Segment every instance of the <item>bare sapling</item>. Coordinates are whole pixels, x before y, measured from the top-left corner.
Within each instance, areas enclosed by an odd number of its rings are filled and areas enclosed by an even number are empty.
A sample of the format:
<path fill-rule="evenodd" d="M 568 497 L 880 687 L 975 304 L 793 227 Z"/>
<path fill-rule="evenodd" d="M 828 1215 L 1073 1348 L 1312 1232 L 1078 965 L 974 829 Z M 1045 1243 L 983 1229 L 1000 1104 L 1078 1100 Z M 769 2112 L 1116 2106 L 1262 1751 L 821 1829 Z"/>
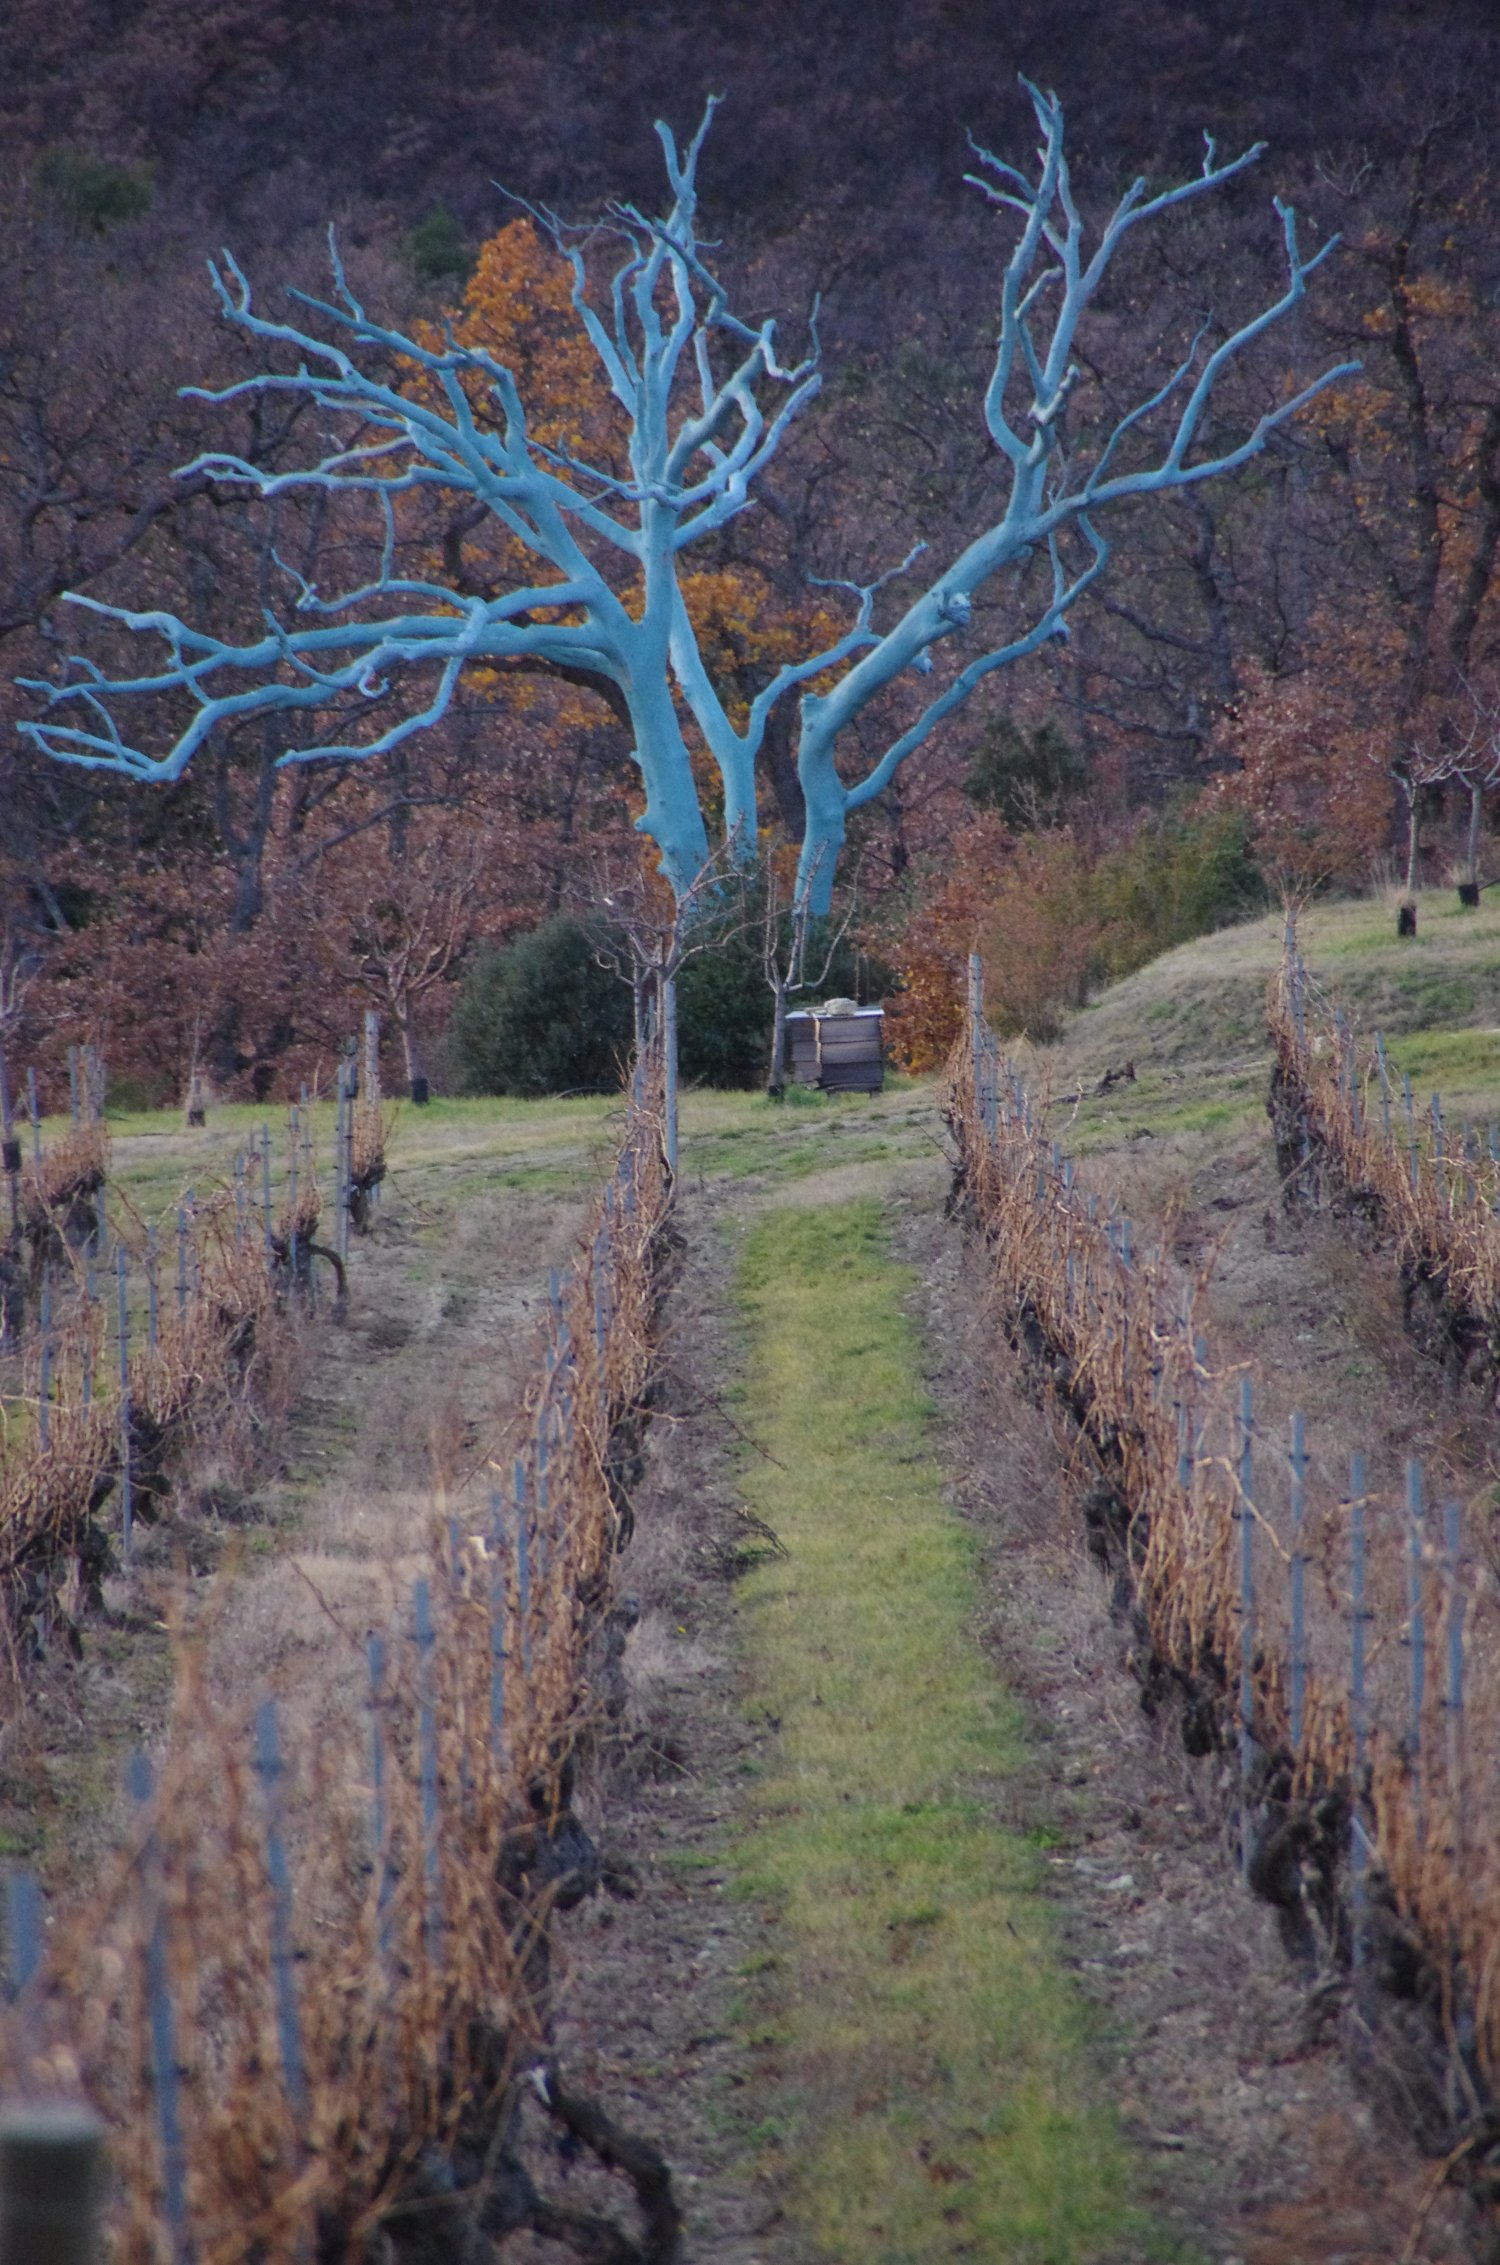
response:
<path fill-rule="evenodd" d="M 1382 750 L 1371 750 L 1371 757 L 1396 784 L 1404 816 L 1405 860 L 1401 900 L 1397 908 L 1397 933 L 1400 938 L 1416 938 L 1421 862 L 1423 806 L 1427 793 L 1459 774 L 1464 751 L 1412 738 L 1394 759 Z"/>
<path fill-rule="evenodd" d="M 1477 910 L 1481 893 L 1480 854 L 1485 794 L 1500 780 L 1500 710 L 1482 700 L 1467 686 L 1475 707 L 1475 719 L 1454 766 L 1454 775 L 1466 791 L 1468 802 L 1463 855 L 1457 884 L 1460 906 L 1466 910 Z"/>
<path fill-rule="evenodd" d="M 820 991 L 825 987 L 852 922 L 855 900 L 851 889 L 841 918 L 814 915 L 815 887 L 794 887 L 787 901 L 783 894 L 775 849 L 767 852 L 763 866 L 762 958 L 765 977 L 773 999 L 773 1021 L 766 1097 L 778 1103 L 785 1098 L 786 1028 L 789 1000 L 807 990 Z"/>

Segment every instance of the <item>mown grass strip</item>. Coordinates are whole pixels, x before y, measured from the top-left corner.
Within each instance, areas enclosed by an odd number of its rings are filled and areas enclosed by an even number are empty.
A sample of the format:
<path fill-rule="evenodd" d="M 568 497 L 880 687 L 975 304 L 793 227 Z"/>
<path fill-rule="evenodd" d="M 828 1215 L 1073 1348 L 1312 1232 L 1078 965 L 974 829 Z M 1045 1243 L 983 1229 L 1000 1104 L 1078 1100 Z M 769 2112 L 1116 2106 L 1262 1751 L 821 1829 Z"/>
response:
<path fill-rule="evenodd" d="M 742 1483 L 748 1506 L 775 1526 L 790 1555 L 749 1575 L 742 1598 L 754 1690 L 780 1728 L 770 1772 L 737 1853 L 742 1885 L 775 1901 L 787 1943 L 767 2029 L 768 2145 L 805 2256 L 872 2265 L 967 2257 L 1029 2265 L 1171 2257 L 1132 2207 L 1130 2163 L 1089 2068 L 1080 2010 L 1058 1965 L 1035 1845 L 993 1823 L 986 1794 L 1022 1758 L 1023 1719 L 968 1635 L 977 1567 L 971 1537 L 944 1501 L 912 1329 L 900 1307 L 906 1276 L 889 1259 L 878 1205 L 867 1201 L 833 1209 L 776 1212 L 748 1236 L 739 1284 L 748 1326 L 748 1430 L 769 1456 L 749 1459 Z"/>

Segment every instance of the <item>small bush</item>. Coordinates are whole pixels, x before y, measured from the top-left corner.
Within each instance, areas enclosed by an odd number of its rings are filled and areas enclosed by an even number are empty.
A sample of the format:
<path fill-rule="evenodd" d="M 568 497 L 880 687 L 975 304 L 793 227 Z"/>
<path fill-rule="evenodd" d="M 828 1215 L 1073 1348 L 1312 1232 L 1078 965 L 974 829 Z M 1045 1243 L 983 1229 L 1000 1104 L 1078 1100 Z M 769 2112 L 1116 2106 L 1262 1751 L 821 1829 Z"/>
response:
<path fill-rule="evenodd" d="M 964 781 L 964 792 L 978 808 L 994 811 L 1017 832 L 1057 823 L 1066 806 L 1086 788 L 1089 778 L 1088 762 L 1057 724 L 1049 721 L 1028 729 L 1005 715 L 988 724 Z"/>
<path fill-rule="evenodd" d="M 632 1023 L 629 987 L 598 964 L 591 939 L 577 922 L 560 915 L 509 944 L 478 957 L 462 982 L 448 1033 L 449 1058 L 460 1092 L 533 1097 L 572 1091 L 606 1091 L 618 1088 L 631 1047 Z"/>
<path fill-rule="evenodd" d="M 765 1074 L 774 1008 L 763 970 L 761 937 L 758 928 L 738 931 L 726 921 L 720 935 L 685 960 L 678 981 L 679 1060 L 682 1080 L 717 1088 L 746 1089 L 755 1086 Z"/>
<path fill-rule="evenodd" d="M 150 206 L 153 190 L 148 170 L 117 163 L 75 148 L 59 146 L 42 156 L 37 177 L 42 191 L 76 229 L 102 233 L 111 226 L 141 217 Z"/>
<path fill-rule="evenodd" d="M 407 256 L 416 275 L 422 282 L 467 284 L 475 264 L 475 257 L 457 220 L 444 204 L 438 203 L 423 221 L 410 231 L 406 239 Z"/>
<path fill-rule="evenodd" d="M 1234 922 L 1259 909 L 1266 900 L 1265 884 L 1253 855 L 1249 814 L 1229 807 L 1186 802 L 1144 821 L 1124 844 L 1101 857 L 1089 881 L 1089 900 L 1101 937 L 1097 973 L 1111 977 L 1124 975 L 1178 944 Z"/>
<path fill-rule="evenodd" d="M 983 913 L 979 944 L 987 972 L 987 1005 L 993 1026 L 1004 1035 L 1025 1034 L 1042 1043 L 1061 1035 L 1063 1012 L 1084 1005 L 1099 956 L 1100 923 L 1092 905 L 1088 856 L 1068 832 L 1055 832 L 1024 837 L 996 877 Z"/>

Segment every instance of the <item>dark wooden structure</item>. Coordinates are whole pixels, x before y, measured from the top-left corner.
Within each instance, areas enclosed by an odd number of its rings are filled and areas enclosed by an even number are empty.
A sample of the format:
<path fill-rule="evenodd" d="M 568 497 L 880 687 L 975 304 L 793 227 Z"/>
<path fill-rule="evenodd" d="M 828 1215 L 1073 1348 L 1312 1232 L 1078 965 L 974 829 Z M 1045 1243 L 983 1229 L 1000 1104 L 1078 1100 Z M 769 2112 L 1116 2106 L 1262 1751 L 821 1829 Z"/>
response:
<path fill-rule="evenodd" d="M 883 1010 L 877 1007 L 788 1014 L 786 1023 L 789 1073 L 794 1082 L 830 1091 L 877 1093 L 883 1086 Z"/>

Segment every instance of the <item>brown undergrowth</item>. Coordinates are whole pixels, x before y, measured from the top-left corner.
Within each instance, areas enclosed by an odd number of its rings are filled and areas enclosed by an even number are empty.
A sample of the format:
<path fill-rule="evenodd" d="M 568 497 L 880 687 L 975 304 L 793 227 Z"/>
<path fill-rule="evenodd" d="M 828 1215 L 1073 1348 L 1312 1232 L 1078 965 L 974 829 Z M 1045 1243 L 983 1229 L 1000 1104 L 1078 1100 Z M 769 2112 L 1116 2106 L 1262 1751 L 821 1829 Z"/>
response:
<path fill-rule="evenodd" d="M 14 2090 L 89 2096 L 107 2116 L 116 2178 L 110 2232 L 120 2259 L 370 2258 L 484 2255 L 511 2230 L 528 2225 L 589 2255 L 666 2260 L 676 2254 L 675 2205 L 662 2161 L 566 2085 L 547 2057 L 550 1916 L 593 1886 L 599 1860 L 570 1811 L 578 1742 L 597 1715 L 613 1553 L 629 1520 L 629 1489 L 652 1377 L 659 1267 L 671 1190 L 660 1139 L 659 1079 L 647 1078 L 578 1257 L 549 1308 L 513 1498 L 481 1518 L 434 1516 L 418 1584 L 368 1629 L 328 1614 L 328 1641 L 368 1658 L 370 1704 L 348 1730 L 261 1715 L 254 1747 L 242 1711 L 215 1693 L 202 1619 L 179 1630 L 177 1693 L 159 1768 L 93 1895 L 57 1921 L 42 1970 L 21 1993 L 0 2035 L 5 2082 Z M 517 2149 L 524 2098 L 631 2181 L 646 2225 L 640 2246 L 537 2192 Z"/>
<path fill-rule="evenodd" d="M 124 1510 L 127 1461 L 131 1524 L 152 1524 L 162 1512 L 177 1462 L 192 1436 L 207 1427 L 226 1428 L 239 1406 L 267 1394 L 277 1363 L 283 1288 L 276 1269 L 268 1273 L 261 1247 L 236 1233 L 231 1198 L 224 1194 L 196 1210 L 185 1256 L 183 1296 L 166 1302 L 153 1337 L 129 1350 L 127 1387 L 120 1388 L 115 1281 L 106 1276 L 108 1297 L 84 1289 L 90 1263 L 79 1254 L 48 1285 L 47 1301 L 12 1368 L 10 1409 L 0 1467 L 0 1627 L 10 1704 L 19 1702 L 27 1659 L 43 1650 L 60 1627 L 76 1649 L 83 1615 L 102 1608 L 102 1582 L 131 1538 Z"/>
<path fill-rule="evenodd" d="M 1400 2091 L 1408 2124 L 1437 2152 L 1458 2149 L 1483 2193 L 1496 2143 L 1490 2105 L 1500 2053 L 1494 1922 L 1500 1903 L 1500 1845 L 1477 1790 L 1500 1724 L 1493 1587 L 1393 1520 L 1368 1521 L 1364 1496 L 1308 1483 L 1300 1527 L 1271 1505 L 1276 1490 L 1255 1475 L 1256 1433 L 1246 1371 L 1218 1370 L 1195 1326 L 1195 1291 L 1157 1250 L 1132 1250 L 1128 1223 L 1105 1215 L 1049 1140 L 1035 1107 L 982 1025 L 967 1031 L 950 1064 L 947 1111 L 959 1149 L 962 1193 L 993 1250 L 1014 1337 L 1040 1362 L 1091 1446 L 1099 1473 L 1086 1505 L 1092 1546 L 1112 1567 L 1135 1628 L 1135 1664 L 1153 1704 L 1177 1706 L 1188 1750 L 1239 1752 L 1238 1851 L 1250 1884 L 1275 1904 L 1285 1940 L 1312 1983 L 1347 1987 L 1353 2039 Z M 1464 1625 L 1469 1675 L 1462 1715 L 1449 1707 L 1436 1666 L 1414 1698 L 1409 1669 L 1415 1628 L 1440 1659 Z M 1300 1644 L 1292 1642 L 1291 1575 L 1299 1557 L 1308 1612 Z M 1351 1568 L 1353 1528 L 1366 1525 L 1362 1590 Z M 1243 1611 L 1246 1539 L 1254 1573 L 1252 1613 Z M 1352 1693 L 1349 1660 L 1361 1653 L 1363 1683 Z"/>
<path fill-rule="evenodd" d="M 1437 1102 L 1418 1120 L 1408 1080 L 1398 1094 L 1382 1041 L 1361 1049 L 1350 1021 L 1313 991 L 1289 920 L 1284 958 L 1270 985 L 1268 1019 L 1275 1052 L 1269 1107 L 1287 1200 L 1314 1208 L 1321 1199 L 1364 1222 L 1395 1246 L 1406 1325 L 1424 1347 L 1443 1361 L 1453 1379 L 1481 1385 L 1493 1403 L 1500 1389 L 1500 1155 L 1481 1151 L 1470 1128 L 1455 1136 L 1443 1122 Z"/>

